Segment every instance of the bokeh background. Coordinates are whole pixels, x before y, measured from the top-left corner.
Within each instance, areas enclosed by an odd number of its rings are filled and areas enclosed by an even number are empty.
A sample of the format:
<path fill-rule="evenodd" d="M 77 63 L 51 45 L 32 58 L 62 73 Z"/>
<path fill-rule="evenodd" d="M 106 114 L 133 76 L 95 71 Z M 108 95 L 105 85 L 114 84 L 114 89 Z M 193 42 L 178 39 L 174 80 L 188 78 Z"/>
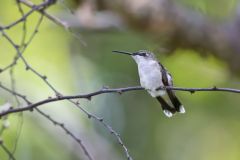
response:
<path fill-rule="evenodd" d="M 48 13 L 58 17 L 70 27 L 70 31 L 46 18 L 45 17 L 36 36 L 26 50 L 24 56 L 31 66 L 40 73 L 47 76 L 50 83 L 62 93 L 70 95 L 95 91 L 105 86 L 115 88 L 139 85 L 139 81 L 136 64 L 130 57 L 112 54 L 112 50 L 136 51 L 142 49 L 146 49 L 154 52 L 160 61 L 173 75 L 175 86 L 188 87 L 209 87 L 216 86 L 221 87 L 240 88 L 239 73 L 238 44 L 237 37 L 233 34 L 225 39 L 224 35 L 234 33 L 235 29 L 232 24 L 237 16 L 238 0 L 188 0 L 170 1 L 177 6 L 168 8 L 164 5 L 153 5 L 159 1 L 136 1 L 88 1 L 66 0 L 59 1 L 48 9 Z M 120 134 L 132 157 L 137 160 L 227 160 L 238 160 L 240 156 L 240 103 L 239 94 L 219 92 L 197 92 L 193 94 L 186 92 L 176 91 L 186 110 L 186 115 L 178 114 L 172 118 L 166 118 L 163 114 L 160 106 L 156 100 L 150 97 L 146 91 L 133 91 L 122 94 L 106 94 L 93 97 L 91 101 L 85 100 L 80 100 L 80 105 L 93 114 L 104 118 L 107 123 L 112 126 L 114 130 Z M 87 159 L 78 144 L 63 131 L 35 112 L 26 112 L 22 115 L 13 114 L 1 120 L 2 124 L 9 122 L 10 126 L 1 133 L 1 138 L 6 146 L 12 151 L 17 141 L 15 158 L 21 160 L 38 160 L 42 159 L 57 160 L 68 160 Z M 86 147 L 96 160 L 117 160 L 126 159 L 122 148 L 111 134 L 99 123 L 91 119 L 73 105 L 64 101 L 44 105 L 39 107 L 53 118 L 63 123 L 76 135 L 82 139 Z M 16 83 L 16 90 L 35 102 L 54 95 L 47 85 L 38 77 L 25 69 L 23 64 L 20 60 L 15 68 L 14 75 Z M 1 0 L 0 5 L 0 24 L 4 26 L 21 17 L 14 0 Z M 2 68 L 10 63 L 16 53 L 10 44 L 0 35 L 0 67 Z M 168 19 L 157 11 L 163 6 L 167 13 L 174 13 L 181 9 L 184 10 L 183 18 L 190 17 L 189 21 L 182 21 L 174 20 L 170 14 Z M 40 15 L 37 11 L 27 19 L 27 39 L 34 29 Z M 15 97 L 0 89 L 0 97 L 1 107 L 8 102 L 16 107 Z M 15 42 L 20 41 L 23 27 L 19 25 L 6 31 Z M 8 71 L 0 74 L 1 83 L 10 87 L 10 76 Z M 0 148 L 0 159 L 8 159 L 8 155 Z M 215 36 L 215 41 L 210 41 L 211 35 Z M 24 11 L 29 11 L 29 8 L 23 5 Z M 129 11 L 126 6 L 136 8 Z M 152 10 L 142 6 L 152 6 Z M 37 4 L 41 2 L 36 0 L 32 2 Z M 213 27 L 221 27 L 213 31 Z M 169 24 L 169 19 L 174 22 Z M 194 25 L 196 30 L 191 30 Z"/>

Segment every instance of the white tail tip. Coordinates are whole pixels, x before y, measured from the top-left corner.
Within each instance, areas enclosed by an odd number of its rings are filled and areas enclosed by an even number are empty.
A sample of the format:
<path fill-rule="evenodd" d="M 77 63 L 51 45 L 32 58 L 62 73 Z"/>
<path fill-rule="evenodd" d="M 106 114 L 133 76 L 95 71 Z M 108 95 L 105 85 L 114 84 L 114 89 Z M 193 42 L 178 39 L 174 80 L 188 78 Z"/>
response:
<path fill-rule="evenodd" d="M 169 111 L 167 110 L 163 110 L 163 112 L 166 116 L 170 118 L 171 117 L 174 115 Z"/>
<path fill-rule="evenodd" d="M 180 113 L 185 113 L 186 112 L 184 106 L 182 104 L 180 107 Z"/>

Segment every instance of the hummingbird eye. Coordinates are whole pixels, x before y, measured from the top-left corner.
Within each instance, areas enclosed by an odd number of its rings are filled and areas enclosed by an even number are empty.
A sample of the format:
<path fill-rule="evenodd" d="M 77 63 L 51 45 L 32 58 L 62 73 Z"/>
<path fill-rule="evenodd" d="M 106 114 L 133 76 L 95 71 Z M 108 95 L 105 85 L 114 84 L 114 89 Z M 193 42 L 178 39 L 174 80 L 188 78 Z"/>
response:
<path fill-rule="evenodd" d="M 137 56 L 135 55 L 146 57 L 147 55 L 148 54 L 143 52 L 142 54 L 141 52 L 139 53 L 140 52 L 136 52 L 131 55 L 135 56 Z"/>

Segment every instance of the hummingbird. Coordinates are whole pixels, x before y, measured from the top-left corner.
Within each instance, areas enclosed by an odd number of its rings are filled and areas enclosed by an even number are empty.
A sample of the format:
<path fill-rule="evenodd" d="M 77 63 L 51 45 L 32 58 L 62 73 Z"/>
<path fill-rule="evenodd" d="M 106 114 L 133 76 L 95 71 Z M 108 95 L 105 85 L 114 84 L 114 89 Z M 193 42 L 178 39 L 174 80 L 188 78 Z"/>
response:
<path fill-rule="evenodd" d="M 124 51 L 118 51 L 116 50 L 111 52 L 118 53 L 128 55 L 132 57 L 135 61 L 137 63 L 139 76 L 141 85 L 150 95 L 158 100 L 161 105 L 163 112 L 167 117 L 171 117 L 177 112 L 181 113 L 185 113 L 185 111 L 184 107 L 179 100 L 175 94 L 176 93 L 172 90 L 159 90 L 159 88 L 162 88 L 166 86 L 173 86 L 173 82 L 172 77 L 171 75 L 163 65 L 158 61 L 153 53 L 149 51 L 145 50 L 141 50 L 133 53 Z M 173 105 L 168 104 L 163 97 L 166 93 L 167 94 L 172 104 Z"/>

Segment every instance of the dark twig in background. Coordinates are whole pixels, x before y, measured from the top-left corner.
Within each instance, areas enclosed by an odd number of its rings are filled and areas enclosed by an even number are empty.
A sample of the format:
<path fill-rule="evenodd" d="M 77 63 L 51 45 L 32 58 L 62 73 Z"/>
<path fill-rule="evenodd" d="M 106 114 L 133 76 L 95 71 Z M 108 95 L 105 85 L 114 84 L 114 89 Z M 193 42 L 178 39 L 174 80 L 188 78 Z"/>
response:
<path fill-rule="evenodd" d="M 57 23 L 57 18 L 52 19 L 53 16 L 49 16 L 45 11 L 46 7 L 49 6 L 48 1 L 46 1 L 39 5 L 35 5 L 30 2 L 23 0 L 19 0 L 18 2 L 22 3 L 29 6 L 32 9 L 28 12 L 24 14 L 21 10 L 22 9 L 18 8 L 22 15 L 22 17 L 14 22 L 1 28 L 0 32 L 1 31 L 3 36 L 13 47 L 16 51 L 17 53 L 11 64 L 2 69 L 2 73 L 9 69 L 14 68 L 17 63 L 17 62 L 20 58 L 25 65 L 26 71 L 30 71 L 44 81 L 47 86 L 55 93 L 56 97 L 61 97 L 62 94 L 53 87 L 53 85 L 48 81 L 46 76 L 41 74 L 28 64 L 27 60 L 24 58 L 23 53 L 30 44 L 35 36 L 38 32 L 38 29 L 43 19 L 43 16 L 48 16 L 46 17 L 50 19 Z M 17 45 L 12 39 L 4 30 L 9 29 L 22 22 L 26 23 L 27 18 L 33 13 L 36 11 L 37 11 L 42 14 L 41 15 L 35 28 L 32 34 L 27 42 L 26 43 L 22 42 L 25 41 L 25 38 L 21 38 L 23 39 L 21 43 L 21 45 Z M 70 102 L 76 106 L 87 115 L 88 118 L 92 118 L 97 121 L 101 123 L 109 132 L 110 133 L 115 136 L 118 142 L 123 148 L 125 152 L 127 159 L 132 159 L 128 152 L 127 148 L 123 143 L 118 133 L 112 129 L 112 127 L 108 125 L 108 124 L 104 122 L 103 118 L 100 118 L 88 112 L 79 105 L 79 103 L 74 101 L 70 99 L 68 99 Z M 36 109 L 37 112 L 54 124 L 58 126 L 74 139 L 80 145 L 88 159 L 92 160 L 93 158 L 92 157 L 87 150 L 87 148 L 83 145 L 81 140 L 75 136 L 72 132 L 65 127 L 64 124 L 58 122 L 49 116 L 49 115 L 38 109 Z M 0 84 L 0 88 L 4 89 L 6 91 L 10 92 L 13 96 L 17 96 L 22 98 L 26 103 L 27 105 L 31 105 L 31 102 L 23 95 Z M 23 29 L 23 37 L 25 37 L 26 33 L 26 29 L 27 28 Z"/>
<path fill-rule="evenodd" d="M 45 16 L 50 20 L 58 25 L 62 26 L 66 29 L 68 29 L 70 28 L 66 25 L 68 24 L 63 22 L 63 21 L 52 15 L 47 13 L 45 10 L 36 10 L 41 14 Z M 35 5 L 30 1 L 26 0 L 19 0 L 21 3 L 31 8 L 34 8 Z"/>
<path fill-rule="evenodd" d="M 11 154 L 11 150 L 10 152 L 9 149 L 5 146 L 3 142 L 1 142 L 0 145 L 5 152 L 5 154 L 6 152 L 9 157 L 9 160 L 16 160 L 16 159 L 12 153 Z"/>
<path fill-rule="evenodd" d="M 85 156 L 86 154 L 89 160 L 93 160 L 92 156 L 89 153 L 89 152 L 83 143 L 81 139 L 80 139 L 76 136 L 67 128 L 66 127 L 64 124 L 65 123 L 61 123 L 55 120 L 49 115 L 40 110 L 41 109 L 36 108 L 36 111 L 39 113 L 54 124 L 55 125 L 59 127 L 66 132 L 67 136 L 68 135 L 76 141 L 80 146 L 83 149 Z"/>
<path fill-rule="evenodd" d="M 65 123 L 61 123 L 55 120 L 49 115 L 40 110 L 41 109 L 35 108 L 38 113 L 47 119 L 54 124 L 54 125 L 59 127 L 66 132 L 66 134 L 70 136 L 72 138 L 80 145 L 84 152 L 87 156 L 89 160 L 93 160 L 93 159 L 89 153 L 88 152 L 81 139 L 80 139 L 71 132 L 64 124 Z M 27 98 L 27 97 L 19 93 L 17 93 L 17 92 L 5 87 L 1 84 L 0 83 L 0 88 L 1 88 L 6 91 L 13 95 L 14 95 L 21 98 L 23 100 L 28 104 L 32 104 L 31 103 Z"/>
<path fill-rule="evenodd" d="M 42 13 L 40 16 L 34 30 L 30 36 L 30 37 L 27 42 L 26 41 L 25 43 L 27 30 L 26 25 L 27 18 L 33 13 L 36 11 L 40 11 L 40 13 L 44 9 L 49 6 L 51 1 L 46 1 L 39 5 L 32 5 L 31 10 L 25 14 L 22 8 L 21 3 L 23 1 L 17 0 L 16 1 L 17 5 L 20 13 L 21 14 L 21 18 L 8 25 L 4 26 L 1 26 L 0 30 L 2 34 L 7 40 L 15 49 L 17 53 L 12 62 L 12 63 L 1 69 L 1 74 L 9 69 L 10 69 L 11 87 L 11 89 L 8 88 L 1 84 L 0 83 L 0 88 L 1 88 L 14 96 L 17 103 L 17 109 L 21 105 L 19 99 L 18 101 L 18 97 L 19 97 L 28 104 L 32 104 L 31 103 L 25 96 L 21 94 L 16 92 L 15 86 L 15 82 L 13 72 L 18 60 L 21 59 L 24 63 L 26 67 L 26 70 L 28 70 L 29 65 L 22 55 L 26 49 L 30 44 L 37 33 L 43 19 L 44 15 Z M 93 159 L 90 155 L 80 139 L 74 135 L 71 131 L 66 128 L 63 123 L 58 122 L 42 111 L 38 109 L 35 110 L 44 117 L 48 119 L 49 121 L 54 123 L 54 125 L 58 126 L 62 129 L 76 141 L 80 145 L 83 150 L 85 155 L 87 156 L 89 160 L 93 160 Z M 11 37 L 6 34 L 4 30 L 9 29 L 22 22 L 23 22 L 22 33 L 22 39 L 19 46 L 18 44 L 13 41 Z M 14 159 L 14 155 L 17 145 L 18 140 L 20 135 L 23 122 L 23 116 L 21 112 L 20 114 L 19 129 L 18 129 L 16 138 L 14 146 L 12 152 L 5 146 L 4 146 L 2 141 L 1 145 L 4 150 L 9 156 L 10 159 Z M 30 67 L 30 70 L 39 76 L 41 76 L 37 71 Z M 2 128 L 5 129 L 5 127 Z"/>

